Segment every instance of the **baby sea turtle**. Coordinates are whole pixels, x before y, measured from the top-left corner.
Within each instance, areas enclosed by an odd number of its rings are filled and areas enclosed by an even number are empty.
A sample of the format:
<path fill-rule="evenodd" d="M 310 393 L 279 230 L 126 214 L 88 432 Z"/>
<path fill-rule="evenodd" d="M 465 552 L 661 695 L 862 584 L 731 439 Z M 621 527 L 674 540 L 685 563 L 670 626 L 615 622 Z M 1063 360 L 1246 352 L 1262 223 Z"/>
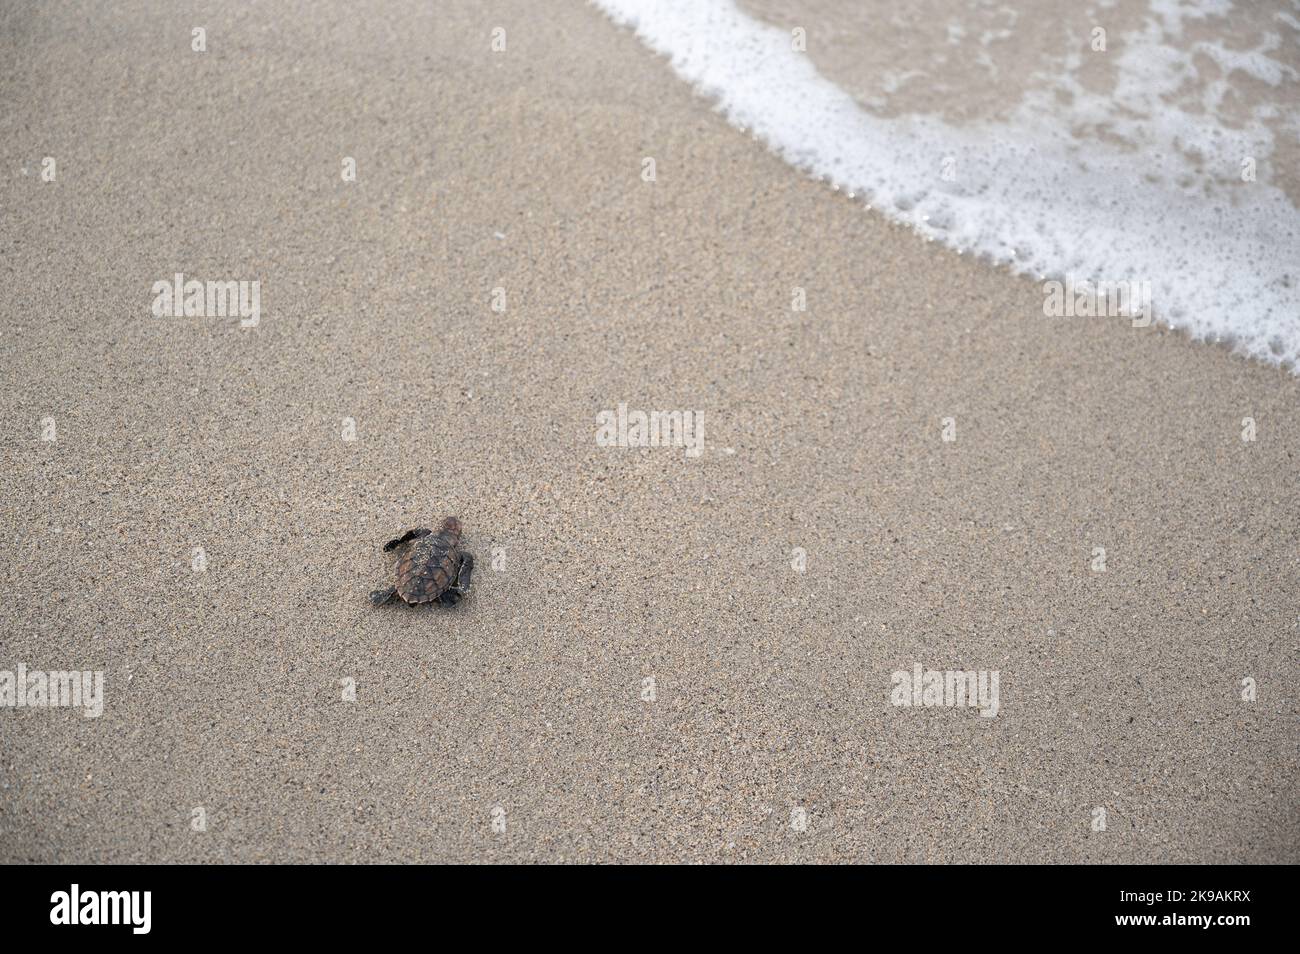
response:
<path fill-rule="evenodd" d="M 406 603 L 414 605 L 437 601 L 446 606 L 453 606 L 468 594 L 474 562 L 472 555 L 460 549 L 461 523 L 455 516 L 447 516 L 436 533 L 426 528 L 414 529 L 384 545 L 384 552 L 397 551 L 396 586 L 372 592 L 369 599 L 376 606 L 386 603 L 395 596 L 400 596 Z"/>

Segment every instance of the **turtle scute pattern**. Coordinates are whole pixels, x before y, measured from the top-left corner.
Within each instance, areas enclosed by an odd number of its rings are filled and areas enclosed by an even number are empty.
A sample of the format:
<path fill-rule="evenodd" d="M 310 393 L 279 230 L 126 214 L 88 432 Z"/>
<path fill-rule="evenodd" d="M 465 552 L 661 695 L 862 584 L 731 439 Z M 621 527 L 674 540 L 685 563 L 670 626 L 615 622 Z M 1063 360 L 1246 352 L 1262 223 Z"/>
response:
<path fill-rule="evenodd" d="M 461 555 L 459 548 L 461 532 L 460 522 L 454 517 L 447 517 L 438 531 L 402 545 L 396 569 L 397 593 L 407 602 L 413 604 L 428 603 L 437 600 L 456 579 L 460 567 Z"/>

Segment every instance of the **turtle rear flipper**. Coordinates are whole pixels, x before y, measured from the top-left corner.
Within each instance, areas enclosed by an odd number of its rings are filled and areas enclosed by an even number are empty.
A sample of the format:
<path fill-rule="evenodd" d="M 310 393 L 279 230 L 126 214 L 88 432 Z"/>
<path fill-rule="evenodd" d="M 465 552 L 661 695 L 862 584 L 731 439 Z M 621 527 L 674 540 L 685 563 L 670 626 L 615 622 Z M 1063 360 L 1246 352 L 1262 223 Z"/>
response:
<path fill-rule="evenodd" d="M 378 606 L 383 605 L 391 600 L 397 594 L 397 587 L 390 587 L 385 589 L 373 591 L 368 597 L 372 605 Z"/>
<path fill-rule="evenodd" d="M 401 545 L 409 542 L 413 540 L 422 538 L 428 536 L 432 531 L 426 528 L 418 528 L 409 531 L 401 537 L 391 540 L 383 546 L 383 552 L 389 552 Z"/>
<path fill-rule="evenodd" d="M 461 553 L 455 581 L 439 596 L 439 602 L 446 606 L 454 606 L 464 597 L 468 595 L 471 583 L 474 564 L 473 554 Z"/>

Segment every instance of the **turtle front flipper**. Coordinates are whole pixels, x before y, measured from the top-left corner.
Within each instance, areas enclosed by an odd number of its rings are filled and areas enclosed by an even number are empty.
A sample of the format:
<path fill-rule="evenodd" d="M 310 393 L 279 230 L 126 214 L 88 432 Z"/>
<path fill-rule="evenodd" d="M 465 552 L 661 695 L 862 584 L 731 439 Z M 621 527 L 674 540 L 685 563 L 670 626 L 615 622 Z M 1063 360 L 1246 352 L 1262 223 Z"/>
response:
<path fill-rule="evenodd" d="M 474 560 L 472 554 L 465 552 L 460 554 L 460 558 L 455 581 L 440 595 L 439 602 L 446 606 L 454 606 L 464 597 L 468 595 L 471 583 Z"/>
<path fill-rule="evenodd" d="M 397 591 L 397 587 L 390 587 L 385 589 L 373 591 L 369 596 L 370 603 L 376 606 L 384 605 L 396 596 Z"/>
<path fill-rule="evenodd" d="M 417 528 L 409 531 L 401 537 L 391 540 L 383 546 L 383 552 L 389 552 L 401 545 L 409 542 L 413 540 L 422 538 L 428 536 L 432 531 L 426 528 Z"/>

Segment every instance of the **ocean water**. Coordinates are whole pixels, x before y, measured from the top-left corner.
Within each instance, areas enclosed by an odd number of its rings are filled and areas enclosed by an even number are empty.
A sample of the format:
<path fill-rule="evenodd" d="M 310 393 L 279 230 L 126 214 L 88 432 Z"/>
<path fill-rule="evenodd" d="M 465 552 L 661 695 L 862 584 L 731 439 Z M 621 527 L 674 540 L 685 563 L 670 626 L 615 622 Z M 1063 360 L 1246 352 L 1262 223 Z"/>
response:
<path fill-rule="evenodd" d="M 1155 321 L 1300 373 L 1300 4 L 1277 0 L 1025 0 L 918 0 L 904 5 L 886 0 L 593 0 L 614 21 L 629 28 L 737 125 L 800 170 L 932 239 L 1039 279 L 1149 283 Z"/>

